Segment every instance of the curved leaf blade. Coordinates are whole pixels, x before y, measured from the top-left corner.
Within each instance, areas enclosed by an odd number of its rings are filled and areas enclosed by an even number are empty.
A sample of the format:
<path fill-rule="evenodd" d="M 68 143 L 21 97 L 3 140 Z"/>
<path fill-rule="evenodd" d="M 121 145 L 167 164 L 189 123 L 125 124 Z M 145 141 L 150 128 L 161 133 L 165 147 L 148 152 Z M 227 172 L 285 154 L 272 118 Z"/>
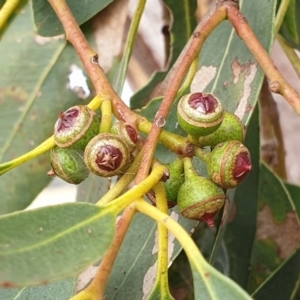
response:
<path fill-rule="evenodd" d="M 25 287 L 21 289 L 14 289 L 0 288 L 0 298 L 3 300 L 50 300 L 56 299 L 59 300 L 63 300 L 71 298 L 73 294 L 76 281 L 75 282 L 75 278 L 70 278 L 72 279 L 68 279 L 41 286 L 33 287 Z"/>
<path fill-rule="evenodd" d="M 5 162 L 17 157 L 29 151 L 53 134 L 53 127 L 57 117 L 57 113 L 77 104 L 79 99 L 75 93 L 67 87 L 69 83 L 68 76 L 71 72 L 70 68 L 75 64 L 79 68 L 81 64 L 72 46 L 66 44 L 65 39 L 45 39 L 34 34 L 31 19 L 29 3 L 15 18 L 3 37 L 0 44 L 0 62 L 1 66 L 0 87 L 0 122 L 1 126 L 0 133 L 0 161 Z M 0 214 L 3 214 L 26 208 L 44 187 L 49 183 L 50 179 L 46 174 L 50 167 L 48 154 L 44 154 L 1 176 L 0 181 Z"/>
<path fill-rule="evenodd" d="M 199 69 L 192 84 L 191 91 L 203 91 L 212 93 L 220 99 L 226 110 L 234 113 L 247 124 L 259 95 L 260 89 L 264 75 L 253 56 L 244 43 L 237 35 L 229 22 L 223 21 L 210 35 L 207 39 L 200 54 Z M 239 3 L 240 9 L 243 14 L 262 45 L 269 53 L 273 42 L 273 29 L 276 4 L 275 0 L 264 2 L 257 0 L 252 1 L 240 0 Z"/>
<path fill-rule="evenodd" d="M 197 6 L 195 1 L 191 0 L 175 1 L 177 0 L 163 0 L 164 3 L 170 11 L 172 15 L 172 21 L 170 33 L 171 36 L 170 47 L 171 54 L 166 71 L 154 73 L 148 84 L 131 97 L 130 103 L 131 109 L 136 109 L 140 108 L 145 105 L 148 101 L 152 91 L 166 76 L 181 52 L 185 45 L 189 39 L 196 25 L 196 20 L 194 16 Z M 162 96 L 160 94 L 155 96 Z"/>
<path fill-rule="evenodd" d="M 253 299 L 246 292 L 233 281 L 227 277 L 223 275 L 218 271 L 209 265 L 203 266 L 205 280 L 198 267 L 191 263 L 191 266 L 193 274 L 194 285 L 195 299 L 208 300 L 220 300 L 218 299 L 227 300 L 235 299 L 244 300 L 248 300 Z"/>
<path fill-rule="evenodd" d="M 50 4 L 46 1 L 32 0 L 32 5 L 33 17 L 36 31 L 39 35 L 46 36 L 55 36 L 64 33 L 63 27 L 60 22 Z M 67 3 L 74 16 L 78 25 L 81 25 L 107 6 L 107 5 L 114 0 L 88 0 L 82 1 L 66 0 Z"/>
<path fill-rule="evenodd" d="M 295 252 L 278 267 L 265 281 L 252 295 L 256 300 L 261 300 L 270 299 L 274 300 L 289 299 L 293 299 L 293 295 L 294 291 L 298 289 L 298 287 L 300 276 L 300 249 L 298 248 Z"/>
<path fill-rule="evenodd" d="M 250 265 L 250 273 L 248 283 L 248 291 L 252 292 L 257 289 L 259 285 L 271 275 L 275 270 L 298 246 L 300 237 L 299 232 L 299 224 L 295 212 L 295 208 L 288 192 L 283 183 L 265 164 L 261 164 L 259 181 L 258 216 L 258 226 L 255 239 L 252 250 Z"/>
<path fill-rule="evenodd" d="M 227 248 L 230 259 L 230 277 L 242 287 L 246 289 L 249 275 L 249 265 L 251 257 L 253 243 L 254 243 L 256 228 L 257 206 L 259 178 L 260 164 L 259 158 L 260 154 L 259 141 L 259 121 L 258 106 L 257 104 L 248 124 L 245 140 L 245 144 L 251 154 L 252 169 L 243 183 L 239 186 L 236 189 L 231 209 L 229 213 L 229 222 L 226 227 L 225 238 Z"/>
<path fill-rule="evenodd" d="M 300 22 L 299 18 L 300 10 L 300 1 L 298 0 L 290 0 L 287 10 L 285 15 L 280 29 L 280 33 L 285 39 L 292 47 L 297 49 L 300 50 Z"/>
<path fill-rule="evenodd" d="M 0 217 L 0 285 L 7 287 L 35 285 L 47 283 L 51 281 L 68 277 L 78 273 L 100 258 L 104 253 L 112 241 L 115 229 L 115 215 L 105 209 L 90 204 L 82 203 L 69 203 L 55 206 L 51 206 L 29 211 L 16 212 L 5 216 Z"/>

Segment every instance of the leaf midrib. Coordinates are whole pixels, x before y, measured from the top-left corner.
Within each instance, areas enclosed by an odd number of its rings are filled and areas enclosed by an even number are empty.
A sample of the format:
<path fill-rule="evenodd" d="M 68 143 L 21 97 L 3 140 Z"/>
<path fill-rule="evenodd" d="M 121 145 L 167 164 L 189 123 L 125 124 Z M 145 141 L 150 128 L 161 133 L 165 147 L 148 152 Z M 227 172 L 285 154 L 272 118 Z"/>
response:
<path fill-rule="evenodd" d="M 65 40 L 57 49 L 54 53 L 52 58 L 49 63 L 43 71 L 35 87 L 28 98 L 24 107 L 24 109 L 14 126 L 13 129 L 7 139 L 6 143 L 5 143 L 0 151 L 0 162 L 1 162 L 5 153 L 10 147 L 18 131 L 21 124 L 24 120 L 29 110 L 37 98 L 37 95 L 45 81 L 48 75 L 54 66 L 59 57 L 67 44 Z"/>

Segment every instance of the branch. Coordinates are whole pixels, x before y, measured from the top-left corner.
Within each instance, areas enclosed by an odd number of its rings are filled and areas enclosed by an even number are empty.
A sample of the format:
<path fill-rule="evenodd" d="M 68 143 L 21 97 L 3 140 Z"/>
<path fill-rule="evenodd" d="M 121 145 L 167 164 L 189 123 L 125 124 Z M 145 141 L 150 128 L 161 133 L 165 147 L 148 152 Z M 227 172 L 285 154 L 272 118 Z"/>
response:
<path fill-rule="evenodd" d="M 280 94 L 284 97 L 293 108 L 300 117 L 300 97 L 299 95 L 286 80 L 285 80 L 277 69 L 272 60 L 266 51 L 260 43 L 256 37 L 244 16 L 240 12 L 238 8 L 234 5 L 226 4 L 227 12 L 227 17 L 235 29 L 238 36 L 244 41 L 251 53 L 252 53 L 263 70 L 269 81 L 269 87 L 272 92 Z"/>
<path fill-rule="evenodd" d="M 136 180 L 137 183 L 141 181 L 148 176 L 149 171 L 155 148 L 160 134 L 165 124 L 168 113 L 172 105 L 177 92 L 194 59 L 198 56 L 200 50 L 204 42 L 208 36 L 218 24 L 224 20 L 226 16 L 226 8 L 218 4 L 215 10 L 205 21 L 198 24 L 193 34 L 193 38 L 190 43 L 187 50 L 178 67 L 172 81 L 166 91 L 163 99 L 154 119 L 151 130 L 146 140 L 142 151 L 143 151 L 142 163 L 137 175 Z"/>
<path fill-rule="evenodd" d="M 73 45 L 78 55 L 82 62 L 84 67 L 94 86 L 97 94 L 103 99 L 112 100 L 113 111 L 116 117 L 131 124 L 135 124 L 139 117 L 127 107 L 113 89 L 106 77 L 102 69 L 97 62 L 98 54 L 92 50 L 71 12 L 65 0 L 48 0 L 62 24 L 65 31 L 67 40 Z"/>

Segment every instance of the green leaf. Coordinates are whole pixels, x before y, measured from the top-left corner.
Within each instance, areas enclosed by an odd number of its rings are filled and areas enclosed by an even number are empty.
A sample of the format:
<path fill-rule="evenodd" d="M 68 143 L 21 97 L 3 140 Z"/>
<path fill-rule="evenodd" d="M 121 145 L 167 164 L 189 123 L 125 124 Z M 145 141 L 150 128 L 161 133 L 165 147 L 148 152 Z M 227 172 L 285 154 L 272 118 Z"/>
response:
<path fill-rule="evenodd" d="M 203 270 L 206 272 L 202 275 L 198 267 L 191 263 L 192 273 L 193 271 L 194 287 L 195 299 L 208 300 L 213 300 L 226 299 L 230 300 L 233 299 L 237 299 L 241 300 L 243 299 L 248 300 L 253 299 L 243 290 L 233 281 L 227 277 L 223 275 L 215 269 L 209 265 L 203 266 Z"/>
<path fill-rule="evenodd" d="M 300 219 L 300 200 L 299 202 L 300 196 L 300 187 L 286 182 L 284 184 L 290 195 L 292 201 L 294 205 L 299 219 Z"/>
<path fill-rule="evenodd" d="M 64 33 L 63 27 L 60 22 L 50 4 L 46 1 L 32 0 L 32 5 L 33 17 L 36 30 L 39 35 L 46 36 L 55 36 Z M 79 0 L 76 1 L 72 0 L 66 0 L 67 3 L 75 19 L 79 25 L 81 25 L 105 8 L 109 4 L 114 0 L 87 0 L 83 1 Z"/>
<path fill-rule="evenodd" d="M 297 236 L 299 231 L 299 226 L 297 218 L 294 212 L 295 209 L 290 196 L 282 181 L 263 163 L 260 170 L 258 205 L 258 226 L 256 234 L 256 239 L 252 248 L 251 265 L 248 286 L 248 291 L 253 292 L 280 264 L 291 252 L 297 248 L 298 244 Z"/>
<path fill-rule="evenodd" d="M 76 201 L 81 202 L 91 203 L 95 203 L 109 190 L 110 186 L 110 180 L 107 178 L 97 176 L 91 173 L 87 179 L 79 185 L 78 184 L 77 192 Z"/>
<path fill-rule="evenodd" d="M 155 269 L 157 256 L 157 243 L 155 238 L 157 229 L 156 223 L 145 215 L 141 214 L 137 214 L 134 218 L 131 224 L 123 242 L 119 253 L 115 262 L 106 287 L 105 294 L 108 299 L 123 300 L 141 299 L 151 291 L 156 277 Z M 172 261 L 178 254 L 180 252 L 181 248 L 174 236 L 170 234 L 169 237 L 169 260 Z M 175 212 L 171 212 L 171 216 L 174 220 L 178 220 L 183 227 L 189 232 L 194 227 L 196 222 L 185 219 L 179 215 Z"/>
<path fill-rule="evenodd" d="M 89 204 L 83 203 L 70 203 L 62 205 L 51 206 L 29 211 L 16 212 L 5 216 L 0 217 L 0 267 L 1 271 L 0 276 L 0 285 L 8 287 L 44 284 L 56 280 L 68 277 L 77 274 L 96 261 L 103 255 L 110 244 L 114 235 L 115 227 L 115 215 L 106 209 Z"/>
<path fill-rule="evenodd" d="M 0 299 L 5 300 L 53 300 L 53 299 L 58 300 L 63 300 L 71 298 L 73 295 L 76 282 L 75 278 L 70 278 L 72 279 L 67 279 L 41 286 L 33 287 L 25 287 L 21 289 L 14 289 L 0 288 Z"/>
<path fill-rule="evenodd" d="M 147 296 L 147 300 L 174 300 L 174 299 L 170 293 L 169 291 L 169 287 L 164 284 L 159 282 L 160 283 L 155 284 L 155 285 L 152 290 L 151 293 Z"/>
<path fill-rule="evenodd" d="M 256 229 L 257 203 L 258 196 L 259 172 L 260 167 L 259 154 L 259 122 L 258 105 L 257 104 L 254 112 L 249 121 L 245 139 L 245 144 L 251 154 L 251 159 L 252 169 L 243 183 L 239 186 L 236 189 L 231 209 L 229 213 L 229 222 L 226 229 L 225 236 L 225 240 L 230 260 L 230 277 L 242 287 L 246 289 L 249 275 L 249 265 Z"/>
<path fill-rule="evenodd" d="M 264 75 L 253 56 L 244 43 L 237 35 L 229 22 L 223 21 L 208 37 L 201 51 L 199 65 L 199 69 L 192 84 L 192 91 L 205 91 L 213 94 L 219 98 L 224 105 L 225 109 L 236 114 L 246 125 L 251 114 L 258 97 Z M 265 49 L 269 52 L 273 43 L 273 30 L 276 1 L 265 1 L 255 0 L 251 1 L 241 0 L 239 2 L 240 10 L 246 18 L 250 26 Z"/>
<path fill-rule="evenodd" d="M 289 4 L 280 29 L 280 33 L 292 47 L 297 49 L 300 50 L 300 22 L 299 18 L 300 10 L 300 1 L 298 0 L 290 0 Z"/>
<path fill-rule="evenodd" d="M 78 103 L 79 99 L 75 93 L 68 88 L 70 69 L 71 65 L 82 66 L 72 46 L 68 45 L 65 40 L 45 39 L 34 34 L 31 19 L 30 8 L 28 4 L 16 17 L 7 30 L 0 43 L 0 58 L 1 70 L 0 83 L 1 99 L 0 122 L 1 126 L 0 133 L 0 161 L 5 162 L 17 157 L 31 150 L 53 134 L 53 127 L 59 111 L 63 111 Z M 44 187 L 49 183 L 50 179 L 46 174 L 50 167 L 48 154 L 44 154 L 9 172 L 0 177 L 0 215 L 27 207 Z"/>
<path fill-rule="evenodd" d="M 149 83 L 134 95 L 132 96 L 130 101 L 131 109 L 135 109 L 140 108 L 146 104 L 152 91 L 166 76 L 176 60 L 189 39 L 196 25 L 196 20 L 194 16 L 197 6 L 196 1 L 192 0 L 176 1 L 178 0 L 163 0 L 164 4 L 168 7 L 172 16 L 172 21 L 170 33 L 171 37 L 170 48 L 171 54 L 166 71 L 160 72 L 155 73 L 150 80 Z"/>
<path fill-rule="evenodd" d="M 252 295 L 256 300 L 261 300 L 270 299 L 274 300 L 291 299 L 294 292 L 298 287 L 297 286 L 299 282 L 300 276 L 300 249 L 298 248 L 295 252 L 278 267 L 263 283 Z"/>
<path fill-rule="evenodd" d="M 281 224 L 286 221 L 287 213 L 294 210 L 294 206 L 290 196 L 281 179 L 274 174 L 271 169 L 269 169 L 265 164 L 261 164 L 261 171 L 259 181 L 259 210 L 263 209 L 263 207 L 268 206 L 270 209 L 274 220 L 277 224 Z"/>

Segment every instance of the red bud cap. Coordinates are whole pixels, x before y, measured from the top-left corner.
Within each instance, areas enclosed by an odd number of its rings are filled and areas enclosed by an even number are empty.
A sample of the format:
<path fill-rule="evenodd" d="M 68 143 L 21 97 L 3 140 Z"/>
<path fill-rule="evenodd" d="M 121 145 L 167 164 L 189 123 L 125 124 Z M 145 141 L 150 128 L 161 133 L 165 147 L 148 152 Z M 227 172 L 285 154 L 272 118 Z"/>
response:
<path fill-rule="evenodd" d="M 73 126 L 79 114 L 79 109 L 75 107 L 68 110 L 64 113 L 63 112 L 59 112 L 58 115 L 59 118 L 57 122 L 57 131 L 60 132 L 70 128 Z"/>
<path fill-rule="evenodd" d="M 218 105 L 218 103 L 216 99 L 213 95 L 199 92 L 200 93 L 195 93 L 189 98 L 188 103 L 189 103 L 191 107 L 204 114 L 213 113 Z"/>
<path fill-rule="evenodd" d="M 84 156 L 84 161 L 89 170 L 93 173 L 99 176 L 106 177 L 111 177 L 119 174 L 123 169 L 130 161 L 131 157 L 126 143 L 118 136 L 114 134 L 110 133 L 102 133 L 93 138 L 88 144 L 85 149 Z"/>
<path fill-rule="evenodd" d="M 216 211 L 212 213 L 205 213 L 205 214 L 201 216 L 200 220 L 206 222 L 209 228 L 211 228 L 215 226 L 214 224 L 214 220 L 213 220 L 216 215 L 218 211 Z"/>
<path fill-rule="evenodd" d="M 252 167 L 251 162 L 250 154 L 247 148 L 239 141 L 228 141 L 217 145 L 210 154 L 208 159 L 207 166 L 207 170 L 210 178 L 216 183 L 222 187 L 226 189 L 234 188 L 242 182 L 250 171 Z"/>
<path fill-rule="evenodd" d="M 99 168 L 104 170 L 107 171 L 113 171 L 117 169 L 120 165 L 123 159 L 123 156 L 121 151 L 117 148 L 110 145 L 105 145 L 101 148 L 100 148 L 97 154 L 95 161 Z"/>
<path fill-rule="evenodd" d="M 241 181 L 245 178 L 252 168 L 250 156 L 248 152 L 241 152 L 236 158 L 235 165 L 232 173 L 235 180 Z"/>

